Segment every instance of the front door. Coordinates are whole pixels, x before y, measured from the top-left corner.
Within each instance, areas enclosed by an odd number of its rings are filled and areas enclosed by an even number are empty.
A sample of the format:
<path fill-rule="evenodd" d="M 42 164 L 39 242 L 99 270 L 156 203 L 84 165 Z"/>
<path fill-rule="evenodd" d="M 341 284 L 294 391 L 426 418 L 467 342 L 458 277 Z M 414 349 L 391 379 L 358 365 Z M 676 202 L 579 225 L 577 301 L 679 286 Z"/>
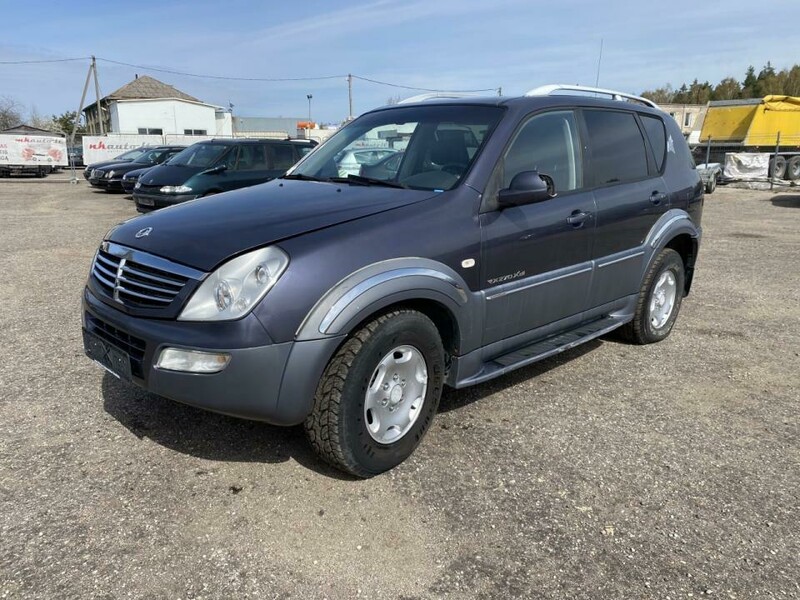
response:
<path fill-rule="evenodd" d="M 595 204 L 592 192 L 585 189 L 581 145 L 575 113 L 569 109 L 535 115 L 528 119 L 497 166 L 486 191 L 480 221 L 482 240 L 482 282 L 486 300 L 486 322 L 484 345 L 535 329 L 568 317 L 580 315 L 586 308 L 592 273 L 591 255 L 595 222 Z M 536 170 L 553 178 L 557 196 L 542 202 L 500 209 L 496 205 L 497 191 L 507 187 L 518 172 Z"/>

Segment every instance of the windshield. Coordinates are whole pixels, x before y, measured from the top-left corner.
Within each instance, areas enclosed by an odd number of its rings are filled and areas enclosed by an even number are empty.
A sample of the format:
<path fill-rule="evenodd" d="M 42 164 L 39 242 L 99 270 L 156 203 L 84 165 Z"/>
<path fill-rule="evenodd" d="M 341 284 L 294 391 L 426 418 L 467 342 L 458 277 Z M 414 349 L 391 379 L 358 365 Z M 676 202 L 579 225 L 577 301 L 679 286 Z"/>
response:
<path fill-rule="evenodd" d="M 117 156 L 115 160 L 123 160 L 132 161 L 142 155 L 148 148 L 136 148 L 138 149 L 131 150 Z"/>
<path fill-rule="evenodd" d="M 171 159 L 168 163 L 172 166 L 187 166 L 205 168 L 212 166 L 219 158 L 229 150 L 232 146 L 227 144 L 197 143 L 184 150 Z"/>
<path fill-rule="evenodd" d="M 346 179 L 363 184 L 365 179 L 421 190 L 446 190 L 454 188 L 467 172 L 482 145 L 501 116 L 503 109 L 495 106 L 470 106 L 449 105 L 433 106 L 399 107 L 367 114 L 348 125 L 312 153 L 289 173 L 289 177 L 328 180 Z"/>
<path fill-rule="evenodd" d="M 158 162 L 161 157 L 166 151 L 162 149 L 158 150 L 150 150 L 144 153 L 134 160 L 133 162 L 137 164 L 154 164 Z"/>

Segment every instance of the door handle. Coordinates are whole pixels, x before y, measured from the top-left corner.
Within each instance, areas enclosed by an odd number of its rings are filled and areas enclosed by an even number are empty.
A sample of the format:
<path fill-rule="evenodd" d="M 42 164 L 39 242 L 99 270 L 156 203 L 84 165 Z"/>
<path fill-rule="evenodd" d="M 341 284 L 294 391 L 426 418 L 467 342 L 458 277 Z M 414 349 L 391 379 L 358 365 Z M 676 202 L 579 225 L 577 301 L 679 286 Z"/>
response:
<path fill-rule="evenodd" d="M 667 196 L 666 194 L 656 191 L 654 191 L 650 197 L 650 202 L 655 205 L 659 205 L 662 201 L 666 200 Z"/>
<path fill-rule="evenodd" d="M 576 228 L 581 227 L 586 220 L 591 216 L 590 212 L 577 210 L 572 212 L 570 216 L 566 218 L 567 223 L 571 225 Z"/>

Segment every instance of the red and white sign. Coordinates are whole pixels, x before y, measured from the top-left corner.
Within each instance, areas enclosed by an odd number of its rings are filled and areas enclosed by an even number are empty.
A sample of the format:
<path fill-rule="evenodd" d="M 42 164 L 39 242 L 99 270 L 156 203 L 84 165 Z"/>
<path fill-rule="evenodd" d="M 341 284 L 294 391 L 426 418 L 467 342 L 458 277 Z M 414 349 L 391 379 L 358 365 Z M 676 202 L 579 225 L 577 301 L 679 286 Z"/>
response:
<path fill-rule="evenodd" d="M 65 138 L 50 136 L 2 134 L 0 138 L 0 165 L 14 165 L 35 166 L 39 165 L 62 166 L 68 166 L 68 159 Z"/>
<path fill-rule="evenodd" d="M 83 163 L 89 165 L 98 162 L 111 160 L 124 153 L 143 146 L 155 146 L 163 143 L 161 135 L 116 135 L 112 134 L 105 136 L 84 136 L 82 141 L 83 149 Z"/>

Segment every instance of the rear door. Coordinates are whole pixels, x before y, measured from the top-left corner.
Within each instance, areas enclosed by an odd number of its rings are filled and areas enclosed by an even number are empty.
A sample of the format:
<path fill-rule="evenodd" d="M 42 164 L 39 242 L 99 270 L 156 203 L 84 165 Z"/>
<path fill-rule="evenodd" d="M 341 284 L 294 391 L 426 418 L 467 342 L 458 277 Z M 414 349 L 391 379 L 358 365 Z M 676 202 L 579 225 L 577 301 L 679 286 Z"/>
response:
<path fill-rule="evenodd" d="M 286 142 L 282 144 L 271 144 L 267 146 L 268 154 L 270 161 L 270 170 L 268 175 L 270 179 L 282 176 L 285 172 L 297 162 L 294 146 Z"/>
<path fill-rule="evenodd" d="M 586 308 L 592 273 L 591 249 L 594 232 L 594 201 L 592 193 L 585 184 L 583 159 L 576 115 L 573 110 L 559 110 L 533 115 L 522 126 L 498 164 L 484 194 L 484 204 L 480 218 L 482 241 L 482 264 L 481 275 L 486 301 L 486 321 L 484 345 L 535 329 L 562 319 L 580 315 Z M 497 191 L 508 187 L 515 174 L 532 170 L 552 176 L 558 196 L 542 202 L 499 209 L 496 205 Z"/>
<path fill-rule="evenodd" d="M 638 292 L 641 283 L 644 255 L 643 244 L 650 230 L 658 219 L 669 207 L 669 192 L 661 175 L 666 149 L 664 126 L 660 119 L 625 110 L 597 109 L 583 109 L 582 114 L 586 135 L 589 160 L 588 177 L 593 187 L 597 207 L 596 230 L 592 256 L 595 263 L 595 272 L 590 297 L 589 308 L 599 307 Z M 651 142 L 645 130 L 650 130 Z M 647 119 L 647 126 L 643 125 L 642 119 Z"/>

